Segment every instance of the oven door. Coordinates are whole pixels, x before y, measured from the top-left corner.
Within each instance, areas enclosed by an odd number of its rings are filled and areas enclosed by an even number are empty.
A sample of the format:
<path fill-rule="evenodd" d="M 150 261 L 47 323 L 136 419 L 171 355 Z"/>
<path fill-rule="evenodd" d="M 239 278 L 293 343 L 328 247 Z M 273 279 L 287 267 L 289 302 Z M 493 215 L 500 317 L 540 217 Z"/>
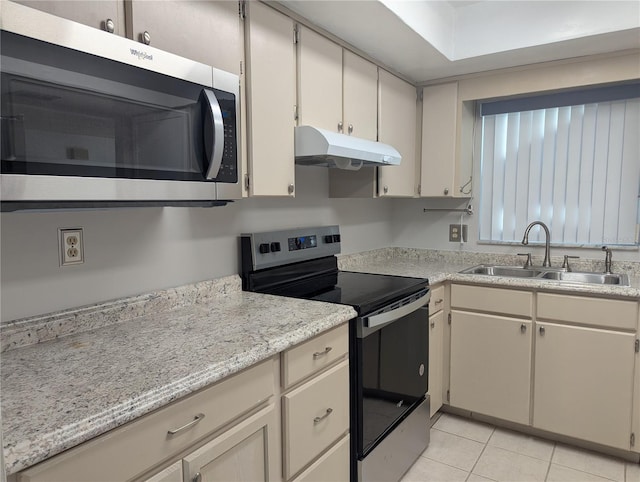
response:
<path fill-rule="evenodd" d="M 355 319 L 355 342 L 354 385 L 355 391 L 354 406 L 358 459 L 362 460 L 371 451 L 400 423 L 401 423 L 424 398 L 428 388 L 428 348 L 429 344 L 428 307 L 429 293 L 391 312 Z"/>

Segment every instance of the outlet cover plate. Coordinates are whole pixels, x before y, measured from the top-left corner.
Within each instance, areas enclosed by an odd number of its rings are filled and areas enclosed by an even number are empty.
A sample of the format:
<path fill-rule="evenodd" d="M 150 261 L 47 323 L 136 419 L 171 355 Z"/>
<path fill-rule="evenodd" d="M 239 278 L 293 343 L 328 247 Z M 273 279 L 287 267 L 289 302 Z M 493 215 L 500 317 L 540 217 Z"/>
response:
<path fill-rule="evenodd" d="M 61 228 L 58 230 L 59 254 L 59 258 L 60 266 L 76 265 L 84 263 L 84 253 L 83 232 L 83 228 Z"/>

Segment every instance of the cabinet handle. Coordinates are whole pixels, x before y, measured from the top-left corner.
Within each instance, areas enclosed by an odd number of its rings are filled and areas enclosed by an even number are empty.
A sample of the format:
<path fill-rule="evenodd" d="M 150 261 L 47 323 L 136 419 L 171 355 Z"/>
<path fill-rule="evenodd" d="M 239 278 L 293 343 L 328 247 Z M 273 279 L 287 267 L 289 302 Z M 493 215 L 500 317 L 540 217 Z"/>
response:
<path fill-rule="evenodd" d="M 353 124 L 349 124 L 348 129 L 348 133 L 351 134 L 352 134 L 353 130 L 354 129 Z"/>
<path fill-rule="evenodd" d="M 320 357 L 328 354 L 332 349 L 333 348 L 329 346 L 327 347 L 326 347 L 324 351 L 320 352 L 317 352 L 313 353 L 313 358 L 316 359 Z"/>
<path fill-rule="evenodd" d="M 444 192 L 444 195 L 448 195 L 449 193 L 449 189 L 447 188 L 445 188 L 443 192 Z"/>
<path fill-rule="evenodd" d="M 294 193 L 295 187 L 293 183 L 288 185 L 288 194 L 290 194 L 290 195 Z"/>
<path fill-rule="evenodd" d="M 432 329 L 435 328 L 435 323 L 433 320 L 430 324 L 430 325 Z"/>
<path fill-rule="evenodd" d="M 545 328 L 544 326 L 540 326 L 539 331 L 540 335 L 543 336 L 545 335 Z"/>
<path fill-rule="evenodd" d="M 114 33 L 115 29 L 115 24 L 113 20 L 109 18 L 104 21 L 104 25 L 103 28 L 106 32 L 110 33 Z"/>
<path fill-rule="evenodd" d="M 338 132 L 342 133 L 343 131 L 343 123 L 341 120 L 338 124 Z"/>
<path fill-rule="evenodd" d="M 196 473 L 192 480 L 192 482 L 201 482 L 202 480 L 202 476 L 200 472 Z"/>
<path fill-rule="evenodd" d="M 521 333 L 525 333 L 526 331 L 526 325 L 523 323 L 520 328 Z"/>
<path fill-rule="evenodd" d="M 313 421 L 315 425 L 319 423 L 323 420 L 325 419 L 332 413 L 333 409 L 331 408 L 327 408 L 324 415 L 319 417 L 315 417 Z"/>
<path fill-rule="evenodd" d="M 176 434 L 193 426 L 200 422 L 205 416 L 204 414 L 200 413 L 198 413 L 191 422 L 188 423 L 176 429 L 168 430 L 168 435 L 176 435 Z"/>
<path fill-rule="evenodd" d="M 389 190 L 388 186 L 384 186 L 383 189 L 384 194 L 387 194 Z"/>
<path fill-rule="evenodd" d="M 436 305 L 437 305 L 443 302 L 443 299 L 441 298 L 437 300 L 433 303 Z"/>
<path fill-rule="evenodd" d="M 146 45 L 149 45 L 151 41 L 150 34 L 148 31 L 144 31 L 144 32 L 140 34 L 140 41 Z"/>

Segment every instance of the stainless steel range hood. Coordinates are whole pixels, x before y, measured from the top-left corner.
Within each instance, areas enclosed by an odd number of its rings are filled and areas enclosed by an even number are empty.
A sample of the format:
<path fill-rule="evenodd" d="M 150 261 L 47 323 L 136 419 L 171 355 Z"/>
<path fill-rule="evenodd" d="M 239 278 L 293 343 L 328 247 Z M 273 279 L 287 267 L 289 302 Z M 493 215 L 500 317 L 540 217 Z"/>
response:
<path fill-rule="evenodd" d="M 337 133 L 309 126 L 297 126 L 295 130 L 295 164 L 334 167 L 350 170 L 357 170 L 364 166 L 382 166 L 399 165 L 401 161 L 401 155 L 395 148 L 386 144 Z"/>

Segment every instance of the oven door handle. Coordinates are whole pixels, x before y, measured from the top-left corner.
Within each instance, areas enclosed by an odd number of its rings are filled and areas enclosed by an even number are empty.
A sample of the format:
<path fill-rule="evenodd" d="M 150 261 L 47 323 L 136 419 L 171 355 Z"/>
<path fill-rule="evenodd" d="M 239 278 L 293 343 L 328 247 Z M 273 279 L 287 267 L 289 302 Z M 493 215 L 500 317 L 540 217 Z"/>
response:
<path fill-rule="evenodd" d="M 410 303 L 393 310 L 364 318 L 364 326 L 368 328 L 374 328 L 392 322 L 417 310 L 429 302 L 431 294 L 429 290 L 425 295 Z"/>

